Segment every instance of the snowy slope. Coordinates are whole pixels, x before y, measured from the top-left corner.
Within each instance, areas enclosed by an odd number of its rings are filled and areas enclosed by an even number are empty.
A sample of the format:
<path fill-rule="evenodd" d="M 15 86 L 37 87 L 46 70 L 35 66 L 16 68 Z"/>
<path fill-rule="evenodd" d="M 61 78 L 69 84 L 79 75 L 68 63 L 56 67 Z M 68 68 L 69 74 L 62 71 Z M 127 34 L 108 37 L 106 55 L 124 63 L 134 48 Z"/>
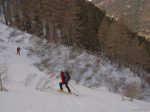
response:
<path fill-rule="evenodd" d="M 53 53 L 55 54 L 41 56 L 34 54 L 33 48 L 37 48 L 35 53 L 42 52 L 39 50 L 41 47 L 37 47 L 37 41 L 41 41 L 38 44 L 40 46 L 40 43 L 46 43 L 46 41 L 42 41 L 30 35 L 5 26 L 5 25 L 0 24 L 0 64 L 4 64 L 8 66 L 8 73 L 7 80 L 4 81 L 4 87 L 9 91 L 0 92 L 0 112 L 61 112 L 102 112 L 150 112 L 150 103 L 142 102 L 143 101 L 134 100 L 134 102 L 127 101 L 121 101 L 121 96 L 117 94 L 109 93 L 104 87 L 96 90 L 85 87 L 77 84 L 73 81 L 71 81 L 71 85 L 79 91 L 79 96 L 72 95 L 65 93 L 60 93 L 54 89 L 58 89 L 58 85 L 59 81 L 57 78 L 59 71 L 63 68 L 63 63 L 55 51 Z M 52 55 L 54 55 L 62 64 L 61 66 L 57 66 L 53 72 L 48 71 L 44 69 L 45 72 L 39 70 L 35 65 L 45 59 Z M 21 45 L 21 54 L 20 56 L 16 54 L 16 48 Z M 73 92 L 77 92 L 72 88 L 71 88 Z M 66 48 L 60 48 L 64 50 Z M 80 58 L 83 55 L 79 55 Z M 83 84 L 82 80 L 80 84 Z M 50 64 L 46 66 L 51 66 Z M 84 74 L 82 78 L 84 79 Z M 11 34 L 11 39 L 10 37 Z M 53 49 L 55 48 L 50 48 Z"/>

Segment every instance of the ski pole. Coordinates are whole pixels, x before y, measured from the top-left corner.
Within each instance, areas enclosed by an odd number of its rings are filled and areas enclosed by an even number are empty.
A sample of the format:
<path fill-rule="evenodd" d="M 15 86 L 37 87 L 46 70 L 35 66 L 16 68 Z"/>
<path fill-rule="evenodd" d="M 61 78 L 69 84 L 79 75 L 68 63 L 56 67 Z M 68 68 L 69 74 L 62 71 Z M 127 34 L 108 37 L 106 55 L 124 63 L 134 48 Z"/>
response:
<path fill-rule="evenodd" d="M 69 82 L 68 84 L 79 94 L 79 91 L 76 89 L 71 85 L 70 84 Z"/>

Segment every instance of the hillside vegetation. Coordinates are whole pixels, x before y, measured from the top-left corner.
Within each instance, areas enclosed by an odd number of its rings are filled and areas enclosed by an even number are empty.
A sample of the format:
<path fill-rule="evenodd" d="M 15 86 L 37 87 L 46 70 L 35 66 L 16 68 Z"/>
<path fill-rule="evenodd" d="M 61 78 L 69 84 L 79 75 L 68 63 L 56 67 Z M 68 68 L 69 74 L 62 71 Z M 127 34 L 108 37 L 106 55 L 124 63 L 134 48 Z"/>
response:
<path fill-rule="evenodd" d="M 68 46 L 73 46 L 74 49 L 79 50 L 87 50 L 87 52 L 100 56 L 102 56 L 105 60 L 109 59 L 111 63 L 115 65 L 119 68 L 129 67 L 131 71 L 135 72 L 137 75 L 143 79 L 150 73 L 150 43 L 137 34 L 133 32 L 125 25 L 123 21 L 117 22 L 112 18 L 106 17 L 105 11 L 101 10 L 94 5 L 90 2 L 86 2 L 85 0 L 54 0 L 56 1 L 50 0 L 32 0 L 28 1 L 24 0 L 20 2 L 16 0 L 11 1 L 7 1 L 3 0 L 2 4 L 5 16 L 6 24 L 38 36 L 42 38 L 46 39 L 50 42 L 56 42 L 54 43 L 64 44 Z"/>

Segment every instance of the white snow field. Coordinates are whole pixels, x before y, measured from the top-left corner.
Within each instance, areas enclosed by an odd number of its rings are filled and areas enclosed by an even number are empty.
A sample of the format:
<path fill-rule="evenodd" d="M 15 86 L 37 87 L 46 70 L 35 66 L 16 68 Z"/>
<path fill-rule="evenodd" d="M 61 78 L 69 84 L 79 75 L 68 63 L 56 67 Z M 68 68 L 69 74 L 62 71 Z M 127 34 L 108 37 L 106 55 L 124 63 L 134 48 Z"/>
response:
<path fill-rule="evenodd" d="M 50 73 L 40 71 L 35 65 L 35 63 L 39 62 L 43 59 L 37 55 L 31 54 L 31 47 L 34 47 L 35 44 L 33 40 L 35 38 L 28 34 L 24 33 L 8 27 L 0 23 L 0 65 L 8 65 L 8 70 L 7 79 L 3 80 L 3 84 L 7 91 L 0 92 L 0 112 L 150 112 L 150 103 L 142 101 L 136 100 L 132 101 L 132 102 L 128 100 L 122 101 L 121 96 L 118 94 L 108 92 L 104 87 L 97 89 L 91 89 L 77 84 L 73 81 L 70 82 L 71 85 L 79 91 L 78 96 L 72 94 L 64 93 L 60 93 L 54 89 L 59 89 L 58 82 L 59 84 L 59 78 L 57 78 L 59 72 L 55 72 L 55 74 L 48 72 Z M 20 56 L 16 54 L 16 48 L 21 45 L 21 54 Z M 72 91 L 76 94 L 78 92 L 71 87 Z M 58 66 L 59 67 L 55 69 L 59 71 L 63 68 Z M 56 56 L 57 58 L 60 56 Z M 10 37 L 11 34 L 11 39 Z"/>

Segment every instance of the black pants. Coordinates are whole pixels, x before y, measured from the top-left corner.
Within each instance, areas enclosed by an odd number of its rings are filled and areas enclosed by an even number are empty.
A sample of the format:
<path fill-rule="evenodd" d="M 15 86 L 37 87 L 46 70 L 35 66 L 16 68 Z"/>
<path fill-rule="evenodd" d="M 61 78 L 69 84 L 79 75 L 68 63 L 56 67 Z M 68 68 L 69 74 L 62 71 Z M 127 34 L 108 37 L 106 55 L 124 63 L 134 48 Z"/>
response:
<path fill-rule="evenodd" d="M 17 51 L 17 54 L 20 55 L 20 51 Z"/>
<path fill-rule="evenodd" d="M 65 85 L 68 90 L 68 92 L 72 92 L 71 91 L 69 87 L 67 82 L 62 83 L 64 82 L 60 82 L 59 85 L 61 90 L 63 90 L 63 87 L 62 87 L 65 83 Z"/>

